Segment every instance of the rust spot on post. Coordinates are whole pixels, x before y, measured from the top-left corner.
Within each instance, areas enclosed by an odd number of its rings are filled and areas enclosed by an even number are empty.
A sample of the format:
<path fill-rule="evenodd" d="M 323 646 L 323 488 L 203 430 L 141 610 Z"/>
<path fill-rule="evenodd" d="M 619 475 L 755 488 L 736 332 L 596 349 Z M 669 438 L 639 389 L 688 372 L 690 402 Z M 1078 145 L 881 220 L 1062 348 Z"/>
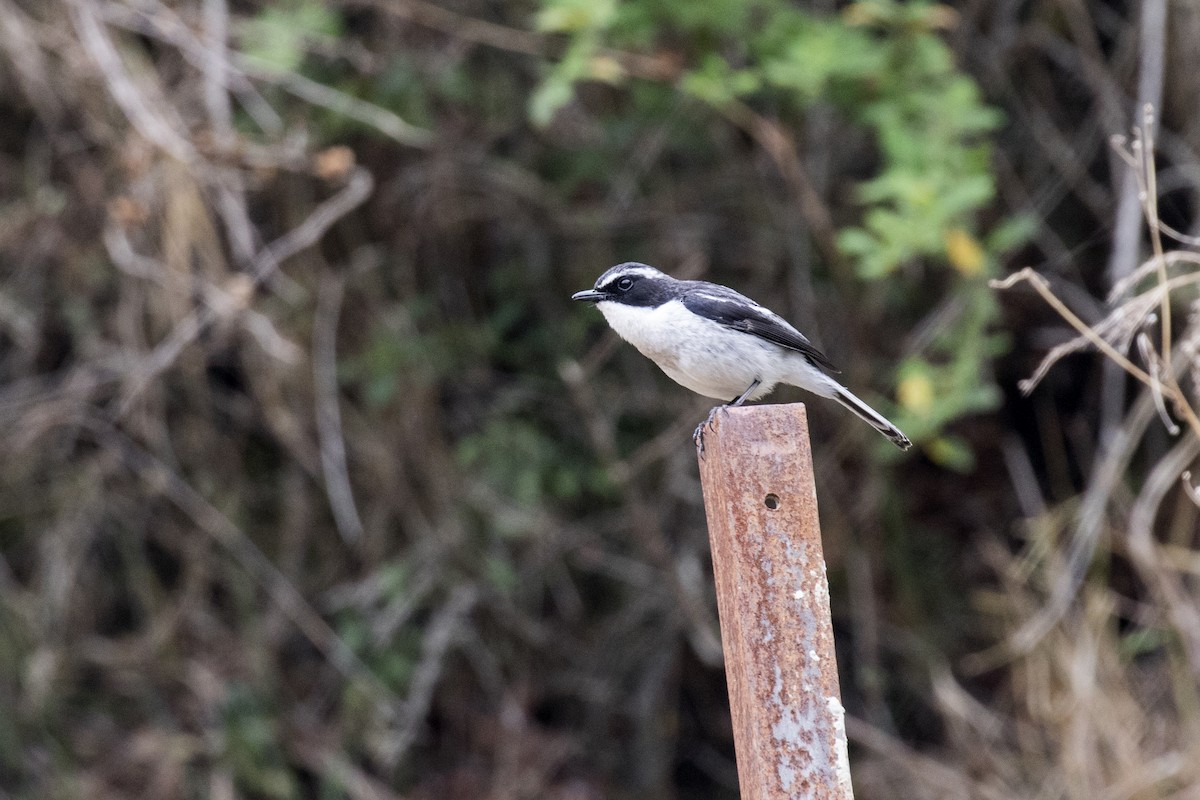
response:
<path fill-rule="evenodd" d="M 802 404 L 728 408 L 716 416 L 715 429 L 706 431 L 700 469 L 711 544 L 742 800 L 782 800 L 789 798 L 852 800 L 843 709 L 841 704 L 805 408 Z"/>

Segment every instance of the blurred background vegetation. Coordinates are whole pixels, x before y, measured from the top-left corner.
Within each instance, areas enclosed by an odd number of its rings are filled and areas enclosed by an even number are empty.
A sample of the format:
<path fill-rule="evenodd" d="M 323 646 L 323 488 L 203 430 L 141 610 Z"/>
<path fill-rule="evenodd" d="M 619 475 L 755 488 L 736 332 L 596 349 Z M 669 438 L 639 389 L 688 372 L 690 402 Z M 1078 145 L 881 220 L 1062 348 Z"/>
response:
<path fill-rule="evenodd" d="M 955 2 L 731 0 L 0 0 L 0 798 L 736 798 L 736 778 L 692 429 L 710 405 L 676 386 L 568 297 L 612 264 L 631 259 L 733 286 L 783 312 L 842 366 L 845 380 L 918 442 L 904 455 L 836 406 L 809 408 L 856 792 L 860 798 L 1200 798 L 1200 544 L 1189 468 L 1200 450 L 1188 413 L 1200 367 L 1195 188 L 1200 180 L 1200 8 L 1189 0 L 959 0 Z M 1002 293 L 988 284 L 1030 265 L 1049 282 L 1041 287 L 1133 361 L 1140 381 L 1096 353 L 1027 282 Z M 1028 396 L 1019 387 L 1047 353 L 1058 360 Z"/>

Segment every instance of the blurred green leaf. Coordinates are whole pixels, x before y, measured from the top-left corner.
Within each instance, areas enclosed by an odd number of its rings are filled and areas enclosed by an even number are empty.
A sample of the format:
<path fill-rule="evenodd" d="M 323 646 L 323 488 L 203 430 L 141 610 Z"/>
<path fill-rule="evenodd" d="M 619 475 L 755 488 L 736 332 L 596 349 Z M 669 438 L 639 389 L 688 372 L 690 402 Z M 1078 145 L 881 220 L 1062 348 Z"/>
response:
<path fill-rule="evenodd" d="M 1021 215 L 1012 217 L 1003 221 L 993 229 L 986 239 L 986 244 L 989 250 L 998 253 L 1006 253 L 1028 242 L 1035 235 L 1039 222 L 1029 215 Z"/>
<path fill-rule="evenodd" d="M 224 733 L 225 738 L 222 758 L 230 766 L 235 779 L 244 793 L 279 799 L 295 797 L 298 790 L 293 773 L 287 766 L 275 724 L 276 716 L 252 686 L 236 683 L 229 687 L 223 711 Z"/>
<path fill-rule="evenodd" d="M 835 81 L 863 80 L 884 67 L 885 51 L 868 37 L 836 21 L 802 18 L 796 18 L 790 27 L 788 39 L 776 43 L 777 53 L 763 53 L 762 72 L 767 82 L 774 87 L 792 92 L 802 106 L 823 96 Z"/>
<path fill-rule="evenodd" d="M 540 86 L 533 93 L 529 102 L 530 117 L 534 124 L 543 127 L 551 122 L 555 114 L 573 98 L 575 83 L 589 76 L 589 64 L 599 48 L 599 40 L 595 32 L 588 29 L 573 39 L 561 61 L 552 67 Z"/>
<path fill-rule="evenodd" d="M 1121 656 L 1129 662 L 1135 658 L 1159 651 L 1172 641 L 1172 635 L 1162 628 L 1143 627 L 1136 629 L 1121 637 L 1120 642 Z"/>
<path fill-rule="evenodd" d="M 299 68 L 307 51 L 307 41 L 315 37 L 335 37 L 341 33 L 340 17 L 318 0 L 292 0 L 269 6 L 256 16 L 244 22 L 241 28 L 242 47 L 246 55 L 261 60 L 283 71 L 294 71 Z"/>
<path fill-rule="evenodd" d="M 489 584 L 503 595 L 511 595 L 520 584 L 520 578 L 512 564 L 507 558 L 492 556 L 485 559 L 484 575 Z"/>
<path fill-rule="evenodd" d="M 535 19 L 535 29 L 545 32 L 568 33 L 607 28 L 615 18 L 617 7 L 615 0 L 545 0 Z"/>
<path fill-rule="evenodd" d="M 573 98 L 574 92 L 574 81 L 567 76 L 555 74 L 550 77 L 540 85 L 531 97 L 529 107 L 530 116 L 535 125 L 543 127 L 551 122 L 555 114 Z"/>
<path fill-rule="evenodd" d="M 733 71 L 722 57 L 716 54 L 708 54 L 699 69 L 685 73 L 680 82 L 680 89 L 716 107 L 723 106 L 738 97 L 756 92 L 761 84 L 761 79 L 756 72 L 749 70 Z"/>
<path fill-rule="evenodd" d="M 971 471 L 974 467 L 975 463 L 973 452 L 967 443 L 959 437 L 947 434 L 943 434 L 934 438 L 923 445 L 924 451 L 933 462 L 941 466 L 954 471 L 964 473 Z"/>

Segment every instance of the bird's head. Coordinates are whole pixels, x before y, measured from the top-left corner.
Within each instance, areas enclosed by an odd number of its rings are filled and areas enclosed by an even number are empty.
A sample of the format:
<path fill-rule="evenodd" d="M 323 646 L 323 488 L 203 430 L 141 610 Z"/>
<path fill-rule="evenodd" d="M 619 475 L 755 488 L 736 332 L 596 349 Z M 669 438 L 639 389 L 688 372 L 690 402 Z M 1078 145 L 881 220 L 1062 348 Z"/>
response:
<path fill-rule="evenodd" d="M 598 278 L 593 289 L 577 292 L 571 296 L 573 300 L 595 303 L 613 302 L 618 304 L 654 308 L 676 297 L 679 281 L 650 266 L 636 262 L 626 262 L 609 269 Z"/>

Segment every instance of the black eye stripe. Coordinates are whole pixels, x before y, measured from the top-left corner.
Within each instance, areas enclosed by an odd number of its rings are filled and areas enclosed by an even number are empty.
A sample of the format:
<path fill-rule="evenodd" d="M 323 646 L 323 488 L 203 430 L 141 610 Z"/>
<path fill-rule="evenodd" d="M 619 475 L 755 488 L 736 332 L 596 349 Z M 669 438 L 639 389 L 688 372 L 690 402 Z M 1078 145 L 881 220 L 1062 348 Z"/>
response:
<path fill-rule="evenodd" d="M 604 296 L 605 301 L 633 307 L 655 308 L 670 300 L 672 290 L 679 282 L 646 266 L 638 269 L 613 268 L 598 279 L 595 290 Z"/>

